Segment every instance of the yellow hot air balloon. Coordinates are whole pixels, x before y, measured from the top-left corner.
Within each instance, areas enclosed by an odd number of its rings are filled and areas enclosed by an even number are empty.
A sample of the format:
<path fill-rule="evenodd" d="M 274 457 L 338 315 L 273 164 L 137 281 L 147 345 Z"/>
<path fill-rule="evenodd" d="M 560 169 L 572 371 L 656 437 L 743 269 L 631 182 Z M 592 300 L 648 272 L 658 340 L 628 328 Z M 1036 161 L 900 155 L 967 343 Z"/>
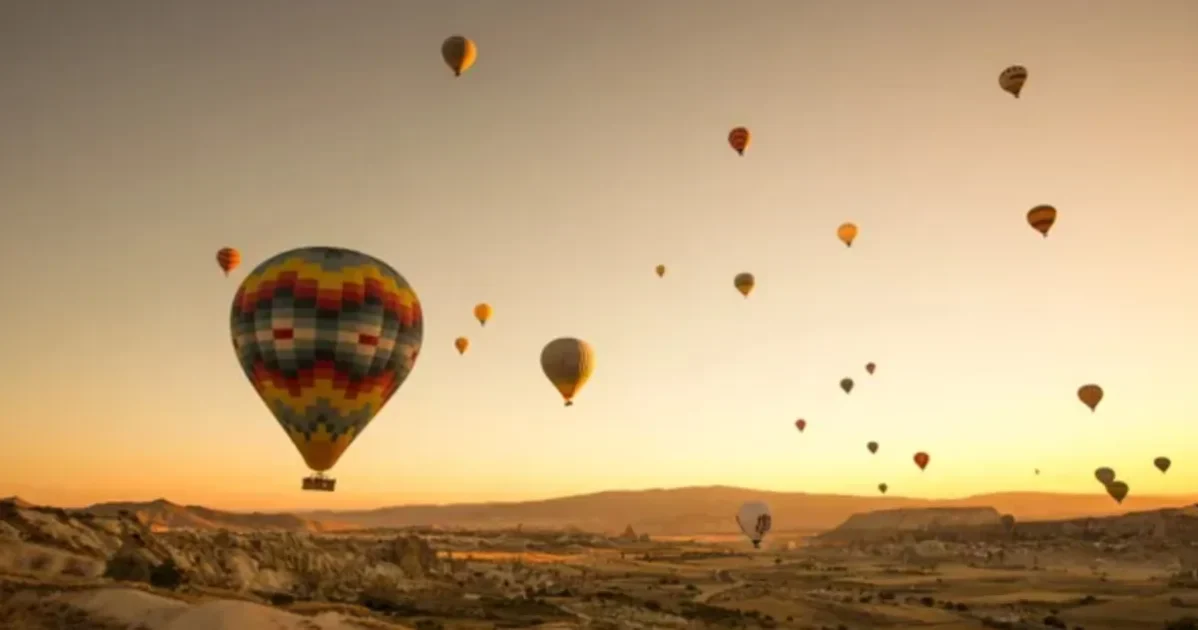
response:
<path fill-rule="evenodd" d="M 479 303 L 474 307 L 473 312 L 474 316 L 480 323 L 484 327 L 493 314 L 493 308 L 487 303 Z"/>
<path fill-rule="evenodd" d="M 655 271 L 658 277 L 663 277 L 666 272 L 666 266 L 660 264 L 656 266 Z"/>
<path fill-rule="evenodd" d="M 460 35 L 449 36 L 443 43 L 441 50 L 444 61 L 453 71 L 455 76 L 459 76 L 473 65 L 477 57 L 477 47 L 473 41 Z"/>
<path fill-rule="evenodd" d="M 1030 226 L 1041 234 L 1046 238 L 1057 217 L 1057 211 L 1052 205 L 1037 205 L 1027 212 L 1027 221 Z"/>
<path fill-rule="evenodd" d="M 541 364 L 544 374 L 560 393 L 568 407 L 573 405 L 573 399 L 590 378 L 595 365 L 595 359 L 592 347 L 584 341 L 569 336 L 551 340 L 543 349 L 541 355 Z"/>
<path fill-rule="evenodd" d="M 736 275 L 734 279 L 734 286 L 746 299 L 753 290 L 755 286 L 755 277 L 750 272 L 743 272 Z"/>
<path fill-rule="evenodd" d="M 468 338 L 464 337 L 459 337 L 455 339 L 454 344 L 455 348 L 458 350 L 459 354 L 464 354 L 468 348 L 470 344 Z"/>
<path fill-rule="evenodd" d="M 999 86 L 1005 91 L 1011 94 L 1018 99 L 1022 89 L 1028 77 L 1028 71 L 1025 67 L 1018 65 L 1012 65 L 1003 70 L 1000 74 L 999 79 Z"/>
<path fill-rule="evenodd" d="M 858 228 L 854 223 L 846 222 L 839 226 L 837 230 L 837 236 L 841 241 L 845 243 L 846 247 L 851 247 L 858 234 Z"/>
<path fill-rule="evenodd" d="M 1104 391 L 1100 386 L 1093 384 L 1087 384 L 1080 387 L 1077 392 L 1078 398 L 1093 412 L 1104 397 Z"/>

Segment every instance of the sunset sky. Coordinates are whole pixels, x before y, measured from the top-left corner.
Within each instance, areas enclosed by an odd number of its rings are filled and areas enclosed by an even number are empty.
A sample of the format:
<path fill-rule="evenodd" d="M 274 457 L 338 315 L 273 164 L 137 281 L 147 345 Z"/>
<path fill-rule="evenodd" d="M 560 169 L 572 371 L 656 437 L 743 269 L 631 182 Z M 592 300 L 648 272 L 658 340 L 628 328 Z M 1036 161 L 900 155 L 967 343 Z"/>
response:
<path fill-rule="evenodd" d="M 1198 2 L 1183 0 L 872 1 L 717 0 L 248 0 L 44 0 L 0 6 L 0 436 L 0 493 L 60 505 L 157 498 L 234 509 L 344 508 L 405 503 L 539 498 L 606 489 L 721 484 L 776 490 L 870 494 L 884 480 L 894 495 L 940 497 L 1003 490 L 1101 491 L 1091 471 L 1108 464 L 1139 494 L 1191 493 L 1198 485 L 1198 253 Z M 334 469 L 336 493 L 301 493 L 305 464 L 239 369 L 229 338 L 229 304 L 240 280 L 263 258 L 301 244 L 346 246 L 385 259 L 411 282 L 425 307 L 425 346 L 411 377 Z M 597 350 L 597 372 L 569 410 L 539 369 L 540 348 L 562 334 L 584 338 Z M 457 80 L 440 59 L 441 40 L 454 33 L 477 41 L 479 61 Z M 1054 204 L 1061 215 L 1047 240 L 1028 227 L 1024 214 L 1036 204 Z M 1019 100 L 999 90 L 997 74 L 1010 64 L 1027 65 L 1031 76 Z M 244 264 L 226 280 L 213 257 L 225 244 L 242 250 Z M 1077 401 L 1076 388 L 1094 381 L 1107 390 L 1096 414 Z M 753 146 L 739 159 L 725 140 L 737 124 L 753 130 Z M 747 301 L 731 285 L 740 271 L 754 272 L 759 286 Z M 862 228 L 851 250 L 834 237 L 844 220 Z M 485 330 L 470 315 L 479 300 L 496 307 Z M 1167 476 L 1151 467 L 1158 454 L 1173 457 Z M 926 473 L 911 462 L 918 449 L 932 454 Z M 460 334 L 474 343 L 464 358 L 451 345 Z M 846 375 L 858 382 L 848 397 L 836 385 Z"/>

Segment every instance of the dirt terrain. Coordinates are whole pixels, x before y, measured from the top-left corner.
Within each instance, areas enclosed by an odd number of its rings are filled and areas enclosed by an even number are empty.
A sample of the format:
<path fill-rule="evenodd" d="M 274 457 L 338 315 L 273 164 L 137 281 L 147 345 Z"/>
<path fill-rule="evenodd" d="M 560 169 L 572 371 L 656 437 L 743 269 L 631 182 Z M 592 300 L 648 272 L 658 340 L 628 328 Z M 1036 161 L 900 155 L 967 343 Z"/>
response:
<path fill-rule="evenodd" d="M 0 628 L 47 630 L 54 628 L 176 630 L 228 628 L 301 630 L 543 628 L 1021 628 L 1152 629 L 1193 627 L 1173 624 L 1198 611 L 1198 586 L 1189 526 L 1198 520 L 1192 508 L 1087 520 L 1084 525 L 1044 522 L 1005 528 L 988 522 L 975 508 L 961 515 L 909 513 L 851 517 L 843 530 L 814 537 L 802 532 L 774 532 L 757 552 L 739 537 L 716 535 L 645 537 L 628 528 L 620 536 L 528 529 L 483 530 L 233 531 L 226 529 L 166 529 L 130 513 L 98 514 L 0 502 Z M 886 530 L 878 519 L 898 521 L 904 525 Z"/>

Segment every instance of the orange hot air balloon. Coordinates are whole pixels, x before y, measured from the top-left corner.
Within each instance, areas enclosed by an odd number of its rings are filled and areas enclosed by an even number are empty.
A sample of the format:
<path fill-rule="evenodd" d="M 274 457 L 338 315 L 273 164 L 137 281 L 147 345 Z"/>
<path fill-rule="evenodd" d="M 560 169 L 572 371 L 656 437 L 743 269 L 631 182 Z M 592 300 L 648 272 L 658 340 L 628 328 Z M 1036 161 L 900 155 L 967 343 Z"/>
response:
<path fill-rule="evenodd" d="M 876 368 L 876 364 L 872 362 L 866 364 L 865 368 L 867 372 L 871 375 L 875 372 Z"/>
<path fill-rule="evenodd" d="M 455 339 L 454 344 L 455 348 L 458 350 L 459 354 L 464 354 L 468 348 L 470 343 L 466 337 L 459 337 Z"/>
<path fill-rule="evenodd" d="M 871 441 L 867 443 L 867 448 L 872 454 L 876 454 L 879 447 L 878 443 L 875 441 Z"/>
<path fill-rule="evenodd" d="M 480 323 L 484 327 L 493 314 L 493 309 L 488 303 L 479 303 L 474 307 L 473 312 L 474 316 Z"/>
<path fill-rule="evenodd" d="M 926 467 L 930 461 L 930 457 L 927 453 L 923 452 L 919 452 L 914 455 L 913 459 L 917 466 L 922 470 L 926 469 Z"/>
<path fill-rule="evenodd" d="M 220 267 L 226 276 L 240 264 L 241 260 L 241 255 L 237 249 L 230 247 L 224 247 L 217 251 L 216 259 Z"/>
<path fill-rule="evenodd" d="M 837 236 L 847 247 L 851 247 L 859 232 L 857 225 L 851 222 L 847 222 L 840 225 L 837 230 Z"/>
<path fill-rule="evenodd" d="M 739 155 L 743 157 L 745 150 L 749 147 L 751 140 L 751 135 L 748 129 L 742 126 L 738 126 L 731 130 L 728 135 L 728 141 L 730 145 Z"/>
<path fill-rule="evenodd" d="M 472 40 L 460 35 L 453 35 L 444 40 L 441 50 L 443 59 L 453 72 L 455 76 L 459 76 L 473 65 L 477 58 L 478 53 L 476 44 Z"/>
<path fill-rule="evenodd" d="M 1038 232 L 1045 238 L 1054 224 L 1058 213 L 1056 209 L 1050 205 L 1037 205 L 1028 211 L 1026 219 L 1029 225 Z"/>
<path fill-rule="evenodd" d="M 805 429 L 807 425 L 806 420 L 802 419 L 798 419 L 795 423 L 796 428 L 802 433 Z"/>
<path fill-rule="evenodd" d="M 879 485 L 878 483 L 878 489 L 882 495 L 886 494 L 888 490 L 888 484 L 884 483 L 880 483 Z"/>
<path fill-rule="evenodd" d="M 1087 384 L 1080 387 L 1077 392 L 1077 396 L 1086 406 L 1090 408 L 1092 412 L 1096 411 L 1096 408 L 1103 399 L 1104 395 L 1104 391 L 1100 386 L 1093 384 Z"/>

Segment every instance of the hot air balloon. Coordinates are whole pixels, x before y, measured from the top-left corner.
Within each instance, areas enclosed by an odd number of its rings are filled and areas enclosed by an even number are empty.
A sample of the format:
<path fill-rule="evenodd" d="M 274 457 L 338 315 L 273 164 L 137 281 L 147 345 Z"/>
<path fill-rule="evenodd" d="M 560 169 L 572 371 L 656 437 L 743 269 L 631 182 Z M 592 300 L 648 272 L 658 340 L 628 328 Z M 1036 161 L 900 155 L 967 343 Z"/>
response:
<path fill-rule="evenodd" d="M 1102 485 L 1106 486 L 1115 481 L 1116 477 L 1116 473 L 1113 469 L 1106 467 L 1099 467 L 1094 472 L 1094 476 Z"/>
<path fill-rule="evenodd" d="M 1167 457 L 1162 457 L 1154 458 L 1154 466 L 1163 473 L 1167 472 L 1171 465 L 1171 460 Z"/>
<path fill-rule="evenodd" d="M 925 469 L 929 462 L 930 458 L 928 454 L 924 452 L 919 452 L 914 455 L 913 459 L 916 464 L 921 470 L 921 471 Z"/>
<path fill-rule="evenodd" d="M 837 230 L 837 236 L 841 241 L 845 243 L 846 247 L 851 247 L 858 234 L 858 227 L 853 223 L 847 222 L 840 225 Z"/>
<path fill-rule="evenodd" d="M 455 35 L 447 38 L 443 43 L 441 49 L 443 59 L 453 72 L 455 76 L 459 76 L 473 65 L 477 57 L 477 47 L 473 41 L 460 35 Z"/>
<path fill-rule="evenodd" d="M 493 308 L 487 303 L 479 303 L 474 307 L 473 312 L 475 318 L 479 321 L 480 325 L 485 327 L 486 323 L 491 317 L 493 313 Z"/>
<path fill-rule="evenodd" d="M 807 423 L 805 419 L 798 419 L 795 423 L 796 428 L 801 432 L 805 430 Z"/>
<path fill-rule="evenodd" d="M 1093 384 L 1088 384 L 1080 387 L 1077 392 L 1078 398 L 1088 407 L 1094 412 L 1104 396 L 1104 391 L 1100 386 Z"/>
<path fill-rule="evenodd" d="M 1121 504 L 1126 497 L 1129 491 L 1129 487 L 1125 482 L 1116 480 L 1105 486 L 1108 493 L 1117 503 Z"/>
<path fill-rule="evenodd" d="M 748 129 L 742 126 L 739 126 L 732 129 L 728 135 L 728 142 L 733 149 L 742 157 L 749 146 L 751 139 L 751 135 Z"/>
<path fill-rule="evenodd" d="M 846 394 L 850 394 L 854 386 L 854 381 L 850 378 L 843 378 L 840 382 L 840 387 Z"/>
<path fill-rule="evenodd" d="M 656 274 L 659 278 L 664 276 L 666 272 L 666 266 L 660 264 L 655 267 Z"/>
<path fill-rule="evenodd" d="M 1000 523 L 1004 530 L 1008 532 L 1013 531 L 1016 523 L 1016 520 L 1014 516 L 1010 514 L 1005 514 L 1000 517 Z"/>
<path fill-rule="evenodd" d="M 1045 238 L 1054 224 L 1057 217 L 1057 210 L 1052 205 L 1037 205 L 1028 211 L 1027 216 L 1027 220 L 1028 224 Z"/>
<path fill-rule="evenodd" d="M 573 399 L 586 383 L 591 375 L 595 365 L 595 359 L 592 347 L 584 341 L 569 336 L 552 340 L 543 349 L 541 355 L 541 365 L 545 375 L 560 393 L 568 407 L 573 405 Z"/>
<path fill-rule="evenodd" d="M 230 247 L 224 247 L 217 251 L 216 258 L 218 264 L 226 276 L 240 264 L 241 260 L 241 255 L 237 249 Z"/>
<path fill-rule="evenodd" d="M 876 368 L 876 364 L 872 362 L 866 364 L 865 368 L 867 372 L 871 375 L 875 372 Z"/>
<path fill-rule="evenodd" d="M 1001 89 L 1011 94 L 1018 99 L 1022 89 L 1028 77 L 1028 72 L 1025 67 L 1018 65 L 1012 65 L 1003 70 L 1000 74 L 999 79 L 999 84 Z"/>
<path fill-rule="evenodd" d="M 746 299 L 753 290 L 755 286 L 755 277 L 750 272 L 743 272 L 736 275 L 734 279 L 734 286 Z"/>
<path fill-rule="evenodd" d="M 1038 476 L 1040 475 L 1040 469 L 1036 468 L 1034 471 L 1034 474 Z"/>
<path fill-rule="evenodd" d="M 885 483 L 880 483 L 877 487 L 881 494 L 886 494 L 888 490 L 888 485 Z"/>
<path fill-rule="evenodd" d="M 236 292 L 231 306 L 230 331 L 236 355 L 246 376 L 316 475 L 304 480 L 303 489 L 333 491 L 336 481 L 322 475 L 331 468 L 409 376 L 421 349 L 423 329 L 421 302 L 408 282 L 388 264 L 360 252 L 332 247 L 306 247 L 283 252 L 264 261 L 246 276 Z"/>
<path fill-rule="evenodd" d="M 459 354 L 464 354 L 469 346 L 469 342 L 468 338 L 464 337 L 459 337 L 455 339 L 454 344 L 455 348 L 458 350 Z"/>
<path fill-rule="evenodd" d="M 741 507 L 736 516 L 736 520 L 741 530 L 750 540 L 755 548 L 759 548 L 760 543 L 771 529 L 772 523 L 772 517 L 768 505 L 762 502 L 746 502 Z"/>
<path fill-rule="evenodd" d="M 875 441 L 871 441 L 867 443 L 867 448 L 871 454 L 876 454 L 879 447 L 878 443 Z"/>

